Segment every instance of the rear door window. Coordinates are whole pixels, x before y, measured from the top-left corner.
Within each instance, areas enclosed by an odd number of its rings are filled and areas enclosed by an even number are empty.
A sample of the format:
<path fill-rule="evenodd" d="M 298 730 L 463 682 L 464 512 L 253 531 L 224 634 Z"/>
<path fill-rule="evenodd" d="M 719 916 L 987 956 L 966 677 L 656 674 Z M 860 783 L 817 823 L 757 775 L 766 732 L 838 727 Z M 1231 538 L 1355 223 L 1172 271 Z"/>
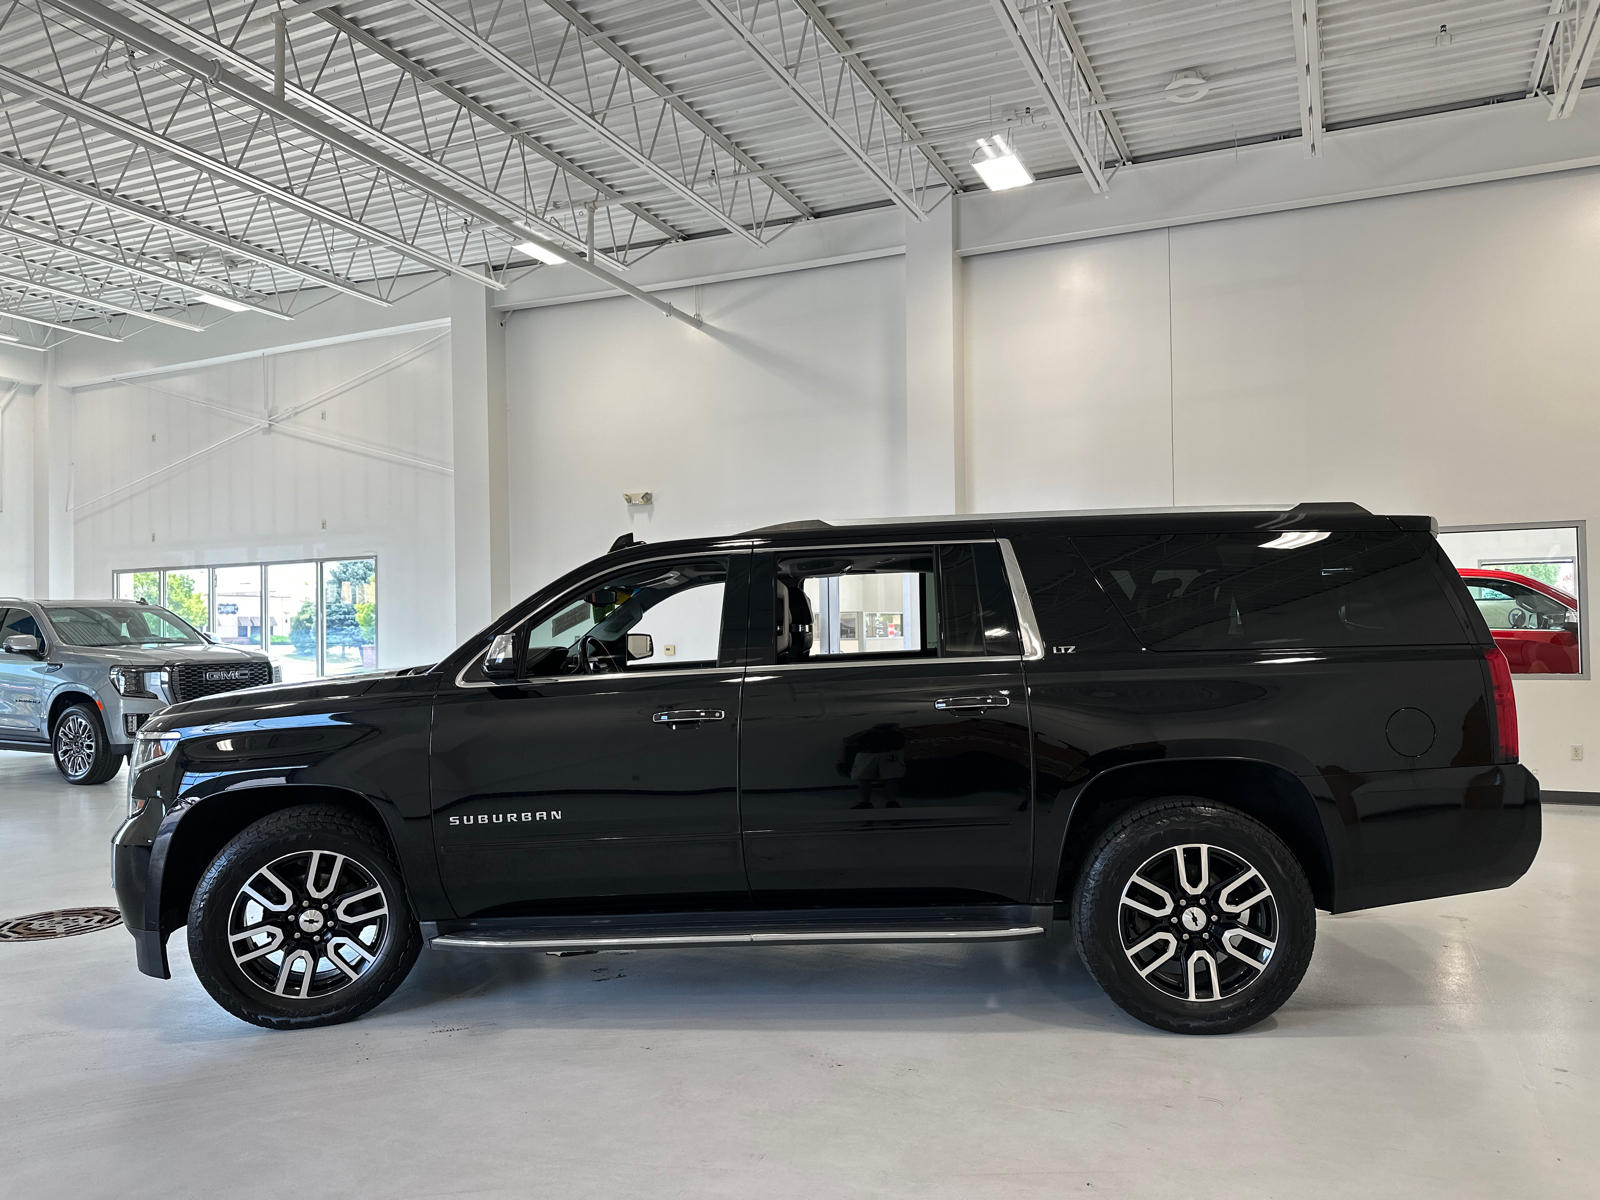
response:
<path fill-rule="evenodd" d="M 774 599 L 775 661 L 789 662 L 868 657 L 877 659 L 916 656 L 946 658 L 1018 654 L 1018 636 L 998 548 L 993 542 L 898 548 L 848 548 L 782 552 L 775 558 Z"/>
<path fill-rule="evenodd" d="M 1405 533 L 1292 531 L 1286 532 L 1077 537 L 1072 540 L 1143 643 L 1157 650 L 1186 650 L 1460 644 L 1468 639 L 1419 544 Z"/>

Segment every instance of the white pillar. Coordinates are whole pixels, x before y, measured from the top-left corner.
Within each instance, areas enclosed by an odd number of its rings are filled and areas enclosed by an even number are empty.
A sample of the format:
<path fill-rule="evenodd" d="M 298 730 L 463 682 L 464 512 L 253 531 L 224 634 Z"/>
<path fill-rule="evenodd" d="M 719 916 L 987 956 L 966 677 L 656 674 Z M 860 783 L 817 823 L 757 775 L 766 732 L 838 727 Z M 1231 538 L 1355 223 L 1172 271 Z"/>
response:
<path fill-rule="evenodd" d="M 906 408 L 908 507 L 911 514 L 938 514 L 967 510 L 963 343 L 961 263 L 957 256 L 956 200 L 948 198 L 924 222 L 906 220 Z"/>
<path fill-rule="evenodd" d="M 489 308 L 494 293 L 469 279 L 455 275 L 450 279 L 452 411 L 453 415 L 455 624 L 458 642 L 475 633 L 509 607 L 509 512 L 507 489 L 508 469 L 504 331 L 499 314 Z"/>
<path fill-rule="evenodd" d="M 56 385 L 56 352 L 48 353 L 44 380 L 32 396 L 33 472 L 33 560 L 29 593 L 33 598 L 66 599 L 76 597 L 73 550 L 71 393 Z"/>

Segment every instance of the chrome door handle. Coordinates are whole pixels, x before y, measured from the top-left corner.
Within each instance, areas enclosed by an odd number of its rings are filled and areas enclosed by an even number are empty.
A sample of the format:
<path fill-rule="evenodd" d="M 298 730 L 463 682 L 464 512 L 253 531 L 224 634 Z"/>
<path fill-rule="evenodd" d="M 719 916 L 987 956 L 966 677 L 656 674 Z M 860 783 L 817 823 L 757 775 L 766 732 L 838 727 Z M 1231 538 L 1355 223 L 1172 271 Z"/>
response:
<path fill-rule="evenodd" d="M 934 706 L 937 710 L 982 709 L 993 707 L 1008 707 L 1011 702 L 1007 695 L 977 695 L 975 696 L 959 696 L 936 699 Z"/>
<path fill-rule="evenodd" d="M 724 710 L 706 709 L 686 709 L 658 712 L 653 714 L 651 720 L 656 723 L 676 724 L 720 720 L 725 718 Z"/>

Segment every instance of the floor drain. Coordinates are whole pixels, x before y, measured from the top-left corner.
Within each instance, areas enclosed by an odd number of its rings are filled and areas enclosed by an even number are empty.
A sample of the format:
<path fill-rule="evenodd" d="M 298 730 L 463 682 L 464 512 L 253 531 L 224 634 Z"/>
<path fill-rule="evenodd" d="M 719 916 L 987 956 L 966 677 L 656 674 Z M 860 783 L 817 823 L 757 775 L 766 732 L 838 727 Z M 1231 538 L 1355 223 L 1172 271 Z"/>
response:
<path fill-rule="evenodd" d="M 0 942 L 34 941 L 67 937 L 112 927 L 122 923 L 118 909 L 107 907 L 86 907 L 36 913 L 0 921 Z"/>

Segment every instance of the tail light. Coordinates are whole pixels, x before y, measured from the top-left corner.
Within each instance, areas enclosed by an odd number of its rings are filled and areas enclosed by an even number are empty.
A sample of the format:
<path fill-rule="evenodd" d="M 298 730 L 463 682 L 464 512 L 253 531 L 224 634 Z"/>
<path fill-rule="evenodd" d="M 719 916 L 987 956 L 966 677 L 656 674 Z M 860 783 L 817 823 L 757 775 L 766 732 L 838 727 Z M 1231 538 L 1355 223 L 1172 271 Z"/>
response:
<path fill-rule="evenodd" d="M 1489 665 L 1494 704 L 1499 762 L 1516 762 L 1519 755 L 1519 741 L 1516 704 L 1509 664 L 1502 650 L 1496 647 L 1487 651 L 1485 656 Z"/>

